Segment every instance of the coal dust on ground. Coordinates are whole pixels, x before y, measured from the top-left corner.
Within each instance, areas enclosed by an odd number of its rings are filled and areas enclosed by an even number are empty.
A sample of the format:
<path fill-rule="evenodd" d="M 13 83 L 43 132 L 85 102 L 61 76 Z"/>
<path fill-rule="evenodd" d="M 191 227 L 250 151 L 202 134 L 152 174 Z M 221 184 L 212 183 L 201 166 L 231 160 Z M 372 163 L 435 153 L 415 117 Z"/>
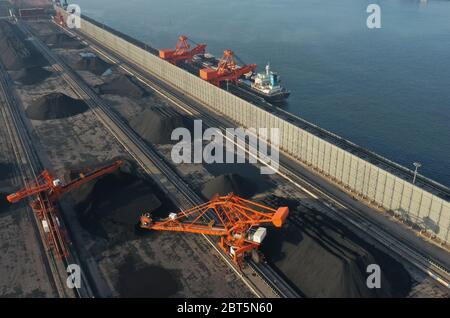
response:
<path fill-rule="evenodd" d="M 139 264 L 133 260 L 133 256 L 129 256 L 126 262 L 119 267 L 118 288 L 121 297 L 128 298 L 162 298 L 175 297 L 181 286 L 177 278 L 179 274 L 172 270 L 168 270 L 160 266 L 155 265 Z"/>

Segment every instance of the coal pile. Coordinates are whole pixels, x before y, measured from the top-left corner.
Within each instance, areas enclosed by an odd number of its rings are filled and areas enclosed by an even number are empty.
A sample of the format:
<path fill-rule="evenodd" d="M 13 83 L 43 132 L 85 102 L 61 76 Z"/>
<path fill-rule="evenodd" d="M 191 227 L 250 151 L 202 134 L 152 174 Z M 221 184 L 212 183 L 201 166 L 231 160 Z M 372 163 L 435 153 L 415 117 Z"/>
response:
<path fill-rule="evenodd" d="M 255 194 L 264 192 L 269 191 L 274 188 L 275 184 L 269 179 L 267 175 L 262 175 L 259 167 L 255 165 L 248 163 L 248 158 L 246 159 L 247 163 L 237 163 L 239 158 L 236 153 L 234 155 L 234 163 L 204 163 L 203 166 L 209 173 L 216 177 L 219 177 L 225 175 L 238 175 L 251 183 L 252 188 Z M 224 149 L 224 154 L 225 158 L 229 158 L 229 156 L 234 154 Z"/>
<path fill-rule="evenodd" d="M 233 193 L 244 198 L 249 198 L 253 196 L 257 187 L 251 180 L 244 177 L 238 174 L 224 174 L 216 177 L 209 181 L 203 186 L 202 191 L 203 196 L 209 199 L 213 198 L 216 195 L 226 195 L 230 193 Z"/>
<path fill-rule="evenodd" d="M 12 176 L 13 168 L 14 170 L 14 165 L 10 163 L 0 163 L 0 181 L 2 181 L 6 179 L 8 179 Z"/>
<path fill-rule="evenodd" d="M 144 112 L 130 122 L 131 127 L 145 140 L 150 143 L 157 144 L 168 144 L 178 142 L 171 140 L 171 135 L 174 129 L 184 127 L 191 130 L 194 124 L 187 118 L 178 114 L 162 114 L 159 112 L 152 110 L 145 110 Z"/>
<path fill-rule="evenodd" d="M 11 203 L 8 202 L 6 198 L 6 196 L 9 194 L 1 192 L 0 193 L 0 214 L 7 212 L 11 207 Z"/>
<path fill-rule="evenodd" d="M 56 34 L 52 34 L 46 37 L 45 42 L 48 45 L 53 47 L 54 48 L 75 49 L 81 49 L 85 47 L 85 45 L 76 39 L 67 35 L 68 34 L 62 33 L 58 33 Z"/>
<path fill-rule="evenodd" d="M 178 274 L 159 266 L 153 265 L 144 265 L 138 266 L 132 258 L 119 267 L 118 290 L 121 298 L 163 298 L 174 297 L 179 290 L 181 285 L 177 279 Z"/>
<path fill-rule="evenodd" d="M 137 98 L 141 98 L 146 95 L 146 91 L 134 82 L 132 78 L 126 75 L 122 75 L 115 78 L 110 82 L 99 86 L 99 90 L 100 94 L 109 94 L 122 96 L 126 97 Z"/>
<path fill-rule="evenodd" d="M 75 201 L 76 210 L 81 224 L 91 235 L 106 239 L 112 244 L 136 238 L 141 233 L 136 233 L 136 226 L 138 223 L 141 215 L 145 212 L 150 212 L 156 217 L 167 216 L 169 212 L 176 210 L 173 205 L 162 193 L 158 187 L 130 172 L 120 170 L 92 181 L 73 191 L 72 196 Z"/>
<path fill-rule="evenodd" d="M 15 80 L 24 85 L 34 85 L 38 84 L 42 82 L 52 75 L 52 72 L 49 71 L 41 67 L 29 67 L 31 68 L 26 68 L 14 74 L 14 80 Z"/>
<path fill-rule="evenodd" d="M 0 58 L 7 70 L 19 70 L 23 68 L 30 67 L 46 66 L 48 63 L 45 59 L 29 41 L 27 41 L 23 33 L 18 28 L 18 27 L 4 20 L 0 20 Z"/>
<path fill-rule="evenodd" d="M 99 76 L 103 74 L 109 69 L 110 69 L 112 65 L 104 61 L 96 56 L 92 57 L 85 57 L 81 58 L 76 64 L 75 67 L 77 70 L 89 71 L 94 74 Z"/>
<path fill-rule="evenodd" d="M 60 93 L 53 93 L 43 96 L 32 102 L 32 104 L 26 109 L 26 113 L 29 118 L 36 120 L 43 120 L 58 119 L 70 117 L 84 112 L 89 109 L 85 102 L 81 100 L 74 99 L 64 94 Z"/>
<path fill-rule="evenodd" d="M 269 261 L 275 265 L 279 271 L 307 297 L 359 298 L 384 297 L 405 297 L 411 289 L 411 279 L 404 267 L 393 258 L 364 241 L 339 223 L 317 211 L 304 209 L 300 212 L 297 201 L 276 198 L 274 206 L 286 205 L 290 207 L 291 212 L 286 225 L 280 230 L 270 228 L 267 237 L 262 246 L 262 251 Z M 366 284 L 368 275 L 366 271 L 369 264 L 379 264 L 381 271 L 381 289 L 369 289 Z"/>

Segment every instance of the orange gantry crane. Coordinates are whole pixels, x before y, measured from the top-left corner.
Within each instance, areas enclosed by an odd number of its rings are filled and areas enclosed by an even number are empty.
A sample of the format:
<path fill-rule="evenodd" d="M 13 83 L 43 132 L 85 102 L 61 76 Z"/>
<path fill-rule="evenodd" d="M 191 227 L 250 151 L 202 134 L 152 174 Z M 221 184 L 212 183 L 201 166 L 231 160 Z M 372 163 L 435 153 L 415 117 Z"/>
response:
<path fill-rule="evenodd" d="M 235 60 L 235 53 L 231 50 L 225 50 L 222 58 L 218 64 L 217 69 L 209 68 L 205 68 L 200 70 L 200 77 L 205 80 L 219 87 L 221 82 L 226 81 L 236 82 L 238 79 L 240 77 L 247 73 L 251 72 L 255 70 L 257 66 L 256 64 L 251 64 L 240 66 L 238 66 Z"/>
<path fill-rule="evenodd" d="M 243 259 L 247 255 L 256 253 L 266 234 L 266 229 L 259 225 L 266 224 L 271 224 L 279 228 L 281 228 L 289 213 L 288 207 L 280 207 L 277 209 L 273 209 L 264 205 L 241 198 L 231 193 L 225 196 L 217 196 L 208 202 L 184 211 L 177 213 L 170 213 L 168 217 L 157 221 L 153 220 L 150 213 L 143 214 L 140 219 L 140 227 L 151 230 L 185 232 L 216 236 L 220 236 L 220 240 L 219 245 L 224 252 L 232 257 L 233 260 L 240 268 L 243 263 Z"/>
<path fill-rule="evenodd" d="M 63 185 L 60 179 L 55 179 L 48 170 L 44 170 L 33 182 L 29 184 L 23 189 L 7 196 L 7 200 L 11 203 L 15 203 L 29 197 L 37 196 L 31 203 L 31 207 L 37 217 L 41 222 L 45 234 L 47 239 L 47 247 L 52 248 L 57 259 L 61 259 L 68 256 L 68 251 L 65 240 L 65 235 L 58 217 L 57 202 L 62 195 L 96 178 L 113 172 L 118 169 L 123 165 L 123 161 L 117 161 L 112 164 L 85 174 L 80 174 L 79 178 Z"/>
<path fill-rule="evenodd" d="M 181 35 L 176 45 L 176 49 L 163 49 L 159 50 L 159 57 L 171 63 L 176 65 L 180 61 L 190 61 L 195 55 L 200 54 L 205 54 L 206 44 L 197 44 L 183 35 Z M 192 42 L 197 45 L 191 49 L 191 44 L 188 41 Z"/>

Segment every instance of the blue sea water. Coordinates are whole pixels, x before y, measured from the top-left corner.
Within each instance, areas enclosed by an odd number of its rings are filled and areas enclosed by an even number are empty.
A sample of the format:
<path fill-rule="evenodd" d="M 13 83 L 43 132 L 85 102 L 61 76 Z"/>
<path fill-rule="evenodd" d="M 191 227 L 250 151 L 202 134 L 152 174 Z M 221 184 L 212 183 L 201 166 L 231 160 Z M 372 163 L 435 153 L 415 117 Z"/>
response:
<path fill-rule="evenodd" d="M 285 109 L 358 144 L 410 168 L 415 160 L 423 163 L 420 173 L 450 187 L 450 1 L 442 0 L 231 0 L 224 1 L 212 0 L 77 0 L 82 12 L 121 31 L 148 43 L 157 48 L 174 46 L 180 34 L 185 34 L 197 42 L 207 43 L 207 50 L 220 57 L 224 49 L 231 48 L 245 63 L 257 63 L 261 71 L 267 62 L 281 75 L 284 85 L 293 92 Z M 381 9 L 381 29 L 367 29 L 367 5 L 377 3 Z"/>

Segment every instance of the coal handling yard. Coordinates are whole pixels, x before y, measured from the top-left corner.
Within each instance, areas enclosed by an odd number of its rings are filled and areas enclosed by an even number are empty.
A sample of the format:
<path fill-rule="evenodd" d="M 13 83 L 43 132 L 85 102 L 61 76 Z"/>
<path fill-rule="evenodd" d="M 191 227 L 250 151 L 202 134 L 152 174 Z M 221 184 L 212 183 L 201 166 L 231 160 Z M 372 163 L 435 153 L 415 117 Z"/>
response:
<path fill-rule="evenodd" d="M 79 32 L 67 29 L 49 18 L 0 20 L 1 97 L 0 154 L 0 297 L 212 297 L 217 298 L 334 297 L 339 298 L 450 297 L 448 285 L 450 257 L 447 249 L 417 235 L 412 229 L 349 195 L 308 167 L 281 154 L 279 174 L 261 175 L 259 163 L 174 163 L 170 157 L 175 142 L 170 139 L 174 129 L 182 127 L 193 133 L 195 120 L 202 119 L 204 127 L 236 127 L 233 123 L 203 107 L 200 103 Z M 69 288 L 66 283 L 69 264 L 77 264 L 82 268 L 81 287 Z M 377 264 L 381 271 L 381 288 L 369 288 L 367 267 Z M 248 231 L 248 224 L 260 225 L 264 232 L 251 232 L 252 240 L 242 240 L 242 231 Z M 233 219 L 234 229 L 229 229 L 228 219 Z"/>

